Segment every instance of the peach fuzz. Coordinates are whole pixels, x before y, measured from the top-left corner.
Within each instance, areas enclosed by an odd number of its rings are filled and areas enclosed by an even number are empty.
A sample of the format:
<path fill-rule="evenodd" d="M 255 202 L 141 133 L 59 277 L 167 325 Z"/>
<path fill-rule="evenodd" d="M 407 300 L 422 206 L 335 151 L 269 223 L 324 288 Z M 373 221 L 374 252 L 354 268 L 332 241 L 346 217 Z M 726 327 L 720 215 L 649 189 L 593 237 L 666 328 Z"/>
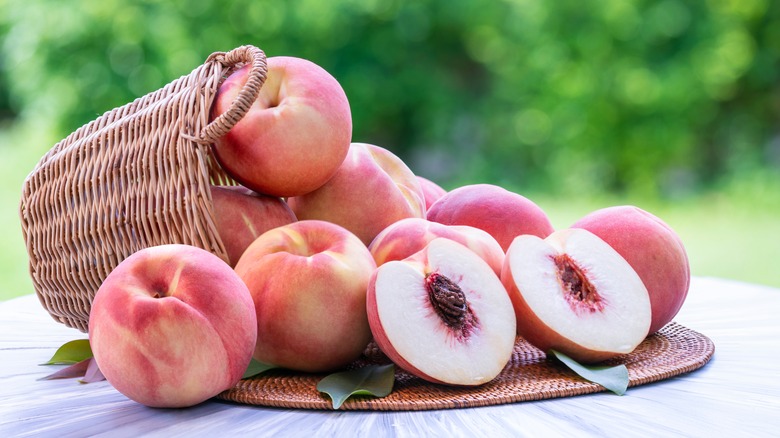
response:
<path fill-rule="evenodd" d="M 529 234 L 544 238 L 551 234 L 554 229 L 546 213 L 534 202 L 523 196 L 495 185 L 487 184 L 474 184 L 459 187 L 448 192 L 432 205 L 426 214 L 428 220 L 448 225 L 466 225 L 482 229 L 493 236 L 505 252 L 516 236 Z"/>
<path fill-rule="evenodd" d="M 271 57 L 267 59 L 268 74 L 256 100 L 243 118 L 224 136 L 215 143 L 214 149 L 218 160 L 225 170 L 243 185 L 257 192 L 282 197 L 299 195 L 312 191 L 326 182 L 336 171 L 346 155 L 352 137 L 352 118 L 347 96 L 338 81 L 323 68 L 308 60 L 291 57 Z M 232 73 L 219 88 L 211 114 L 212 120 L 227 110 L 247 81 L 249 70 L 248 65 Z"/>
<path fill-rule="evenodd" d="M 338 225 L 322 221 L 303 220 L 267 231 L 251 244 L 234 269 L 249 289 L 256 307 L 258 336 L 254 356 L 258 361 L 304 372 L 325 372 L 339 369 L 358 358 L 372 339 L 366 311 L 366 294 L 369 278 L 377 266 L 368 250 L 356 236 Z"/>
<path fill-rule="evenodd" d="M 674 318 L 682 306 L 687 295 L 690 281 L 690 268 L 687 254 L 682 241 L 675 231 L 657 216 L 635 206 L 625 205 L 604 208 L 590 213 L 574 223 L 571 227 L 585 229 L 597 235 L 615 249 L 632 266 L 644 283 L 649 292 L 652 310 L 652 318 L 650 333 L 656 332 Z"/>
<path fill-rule="evenodd" d="M 431 180 L 424 177 L 418 175 L 417 177 L 423 191 L 424 198 L 426 207 L 426 210 L 437 200 L 446 194 L 446 190 L 436 183 Z"/>
<path fill-rule="evenodd" d="M 419 218 L 407 218 L 396 222 L 380 232 L 368 247 L 378 266 L 393 260 L 402 260 L 422 250 L 433 240 L 440 237 L 456 241 L 478 254 L 494 271 L 496 275 L 500 275 L 504 260 L 504 252 L 494 238 L 484 231 L 470 226 L 449 226 Z"/>
<path fill-rule="evenodd" d="M 108 381 L 120 392 L 134 401 L 153 407 L 185 407 L 200 403 L 235 385 L 241 378 L 251 359 L 256 340 L 257 326 L 253 302 L 246 285 L 224 261 L 212 253 L 192 246 L 173 244 L 146 248 L 133 254 L 120 263 L 104 280 L 93 299 L 89 322 L 89 341 L 97 364 Z"/>
<path fill-rule="evenodd" d="M 288 203 L 299 220 L 314 219 L 332 222 L 344 227 L 359 237 L 365 245 L 369 245 L 379 232 L 396 221 L 411 217 L 424 218 L 425 208 L 423 193 L 417 178 L 404 162 L 389 150 L 378 146 L 362 143 L 352 143 L 346 158 L 334 176 L 325 184 L 313 192 L 300 196 L 289 198 Z"/>
<path fill-rule="evenodd" d="M 297 220 L 294 214 L 284 200 L 278 197 L 259 194 L 241 186 L 211 186 L 211 192 L 215 223 L 219 235 L 225 247 L 230 265 L 235 266 L 246 248 L 262 233 L 273 228 L 291 223 Z"/>

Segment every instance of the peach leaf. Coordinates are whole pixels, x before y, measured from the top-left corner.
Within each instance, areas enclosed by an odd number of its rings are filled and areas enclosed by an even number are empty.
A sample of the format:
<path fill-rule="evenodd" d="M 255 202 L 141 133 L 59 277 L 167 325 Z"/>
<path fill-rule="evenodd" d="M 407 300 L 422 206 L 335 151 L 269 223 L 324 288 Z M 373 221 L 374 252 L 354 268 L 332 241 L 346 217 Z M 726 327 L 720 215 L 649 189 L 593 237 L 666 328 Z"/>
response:
<path fill-rule="evenodd" d="M 347 399 L 353 395 L 366 395 L 378 397 L 385 397 L 392 392 L 395 376 L 393 363 L 385 365 L 370 365 L 359 368 L 331 374 L 321 379 L 317 385 L 318 391 L 329 395 L 332 401 L 333 409 L 339 409 Z"/>
<path fill-rule="evenodd" d="M 587 365 L 581 364 L 568 356 L 555 350 L 550 350 L 549 354 L 557 359 L 581 377 L 589 381 L 600 385 L 612 392 L 618 395 L 624 395 L 627 389 L 629 381 L 628 371 L 625 365 L 621 364 L 616 366 L 592 365 Z"/>

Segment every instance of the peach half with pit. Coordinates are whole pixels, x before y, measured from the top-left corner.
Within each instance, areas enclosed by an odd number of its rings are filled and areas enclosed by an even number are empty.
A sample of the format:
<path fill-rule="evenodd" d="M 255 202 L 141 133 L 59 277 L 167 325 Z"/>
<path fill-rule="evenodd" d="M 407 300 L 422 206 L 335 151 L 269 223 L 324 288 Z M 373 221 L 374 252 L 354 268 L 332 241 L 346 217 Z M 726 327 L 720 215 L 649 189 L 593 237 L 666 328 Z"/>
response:
<path fill-rule="evenodd" d="M 628 205 L 603 208 L 590 213 L 573 224 L 572 227 L 585 229 L 597 235 L 617 251 L 632 266 L 644 283 L 650 295 L 652 310 L 652 321 L 649 333 L 654 333 L 673 319 L 682 307 L 688 292 L 690 281 L 690 266 L 685 248 L 679 235 L 666 223 L 658 217 L 638 207 Z"/>
<path fill-rule="evenodd" d="M 594 363 L 632 352 L 648 335 L 651 313 L 648 291 L 635 271 L 615 250 L 595 235 L 583 229 L 562 229 L 544 239 L 531 235 L 523 235 L 516 238 L 507 252 L 501 278 L 511 298 L 517 318 L 517 333 L 530 343 L 543 351 L 556 350 L 582 363 Z"/>
<path fill-rule="evenodd" d="M 367 308 L 372 333 L 379 348 L 397 365 L 415 376 L 434 383 L 463 386 L 476 386 L 493 380 L 505 367 L 511 357 L 516 339 L 515 317 L 508 294 L 499 279 L 487 263 L 466 247 L 449 239 L 439 238 L 430 242 L 423 250 L 404 260 L 388 262 L 377 268 L 370 281 L 368 288 Z"/>

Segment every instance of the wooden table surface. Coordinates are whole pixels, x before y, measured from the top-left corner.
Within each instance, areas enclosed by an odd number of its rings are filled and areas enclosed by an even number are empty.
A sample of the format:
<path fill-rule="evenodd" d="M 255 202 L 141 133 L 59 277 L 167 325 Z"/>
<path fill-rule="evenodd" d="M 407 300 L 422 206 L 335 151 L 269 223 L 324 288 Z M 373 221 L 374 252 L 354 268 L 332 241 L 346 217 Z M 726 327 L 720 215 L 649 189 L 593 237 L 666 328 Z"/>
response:
<path fill-rule="evenodd" d="M 709 337 L 715 343 L 715 354 L 709 363 L 696 371 L 666 380 L 630 388 L 624 397 L 604 393 L 478 408 L 407 412 L 350 412 L 282 409 L 240 405 L 214 400 L 188 409 L 151 409 L 127 399 L 106 382 L 79 384 L 76 379 L 39 381 L 54 369 L 37 365 L 49 359 L 57 347 L 70 340 L 87 337 L 82 333 L 54 322 L 33 294 L 0 303 L 0 437 L 33 436 L 298 436 L 305 437 L 338 436 L 382 437 L 389 436 L 488 436 L 492 437 L 513 436 L 677 436 L 694 437 L 747 436 L 780 436 L 780 289 L 714 278 L 694 277 L 687 301 L 675 321 Z"/>

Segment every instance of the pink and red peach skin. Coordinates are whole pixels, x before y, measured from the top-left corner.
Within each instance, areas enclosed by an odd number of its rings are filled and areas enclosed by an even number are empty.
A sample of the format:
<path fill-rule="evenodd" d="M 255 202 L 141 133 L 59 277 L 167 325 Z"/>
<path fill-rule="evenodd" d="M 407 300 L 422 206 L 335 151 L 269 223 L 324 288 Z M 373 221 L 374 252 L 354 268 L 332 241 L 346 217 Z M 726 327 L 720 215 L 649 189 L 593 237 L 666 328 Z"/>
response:
<path fill-rule="evenodd" d="M 446 194 L 446 190 L 436 183 L 431 180 L 424 177 L 418 175 L 417 177 L 422 189 L 426 206 L 426 210 L 437 200 Z"/>
<path fill-rule="evenodd" d="M 215 225 L 228 255 L 230 265 L 234 266 L 248 246 L 263 233 L 273 228 L 291 223 L 297 220 L 294 214 L 284 200 L 278 197 L 263 195 L 252 191 L 242 186 L 211 186 L 211 193 L 214 210 Z"/>
<path fill-rule="evenodd" d="M 150 407 L 183 407 L 195 405 L 235 385 L 241 378 L 251 359 L 257 336 L 256 316 L 251 296 L 246 286 L 227 263 L 212 253 L 192 246 L 173 244 L 146 248 L 133 254 L 120 263 L 106 278 L 95 295 L 89 319 L 89 340 L 96 362 L 106 378 L 117 390 L 131 399 Z"/>
<path fill-rule="evenodd" d="M 271 57 L 267 59 L 268 74 L 256 100 L 243 118 L 215 144 L 215 152 L 218 160 L 225 170 L 243 185 L 259 193 L 284 197 L 299 195 L 310 192 L 324 184 L 336 171 L 346 155 L 352 137 L 352 118 L 347 96 L 337 80 L 324 69 L 311 61 L 292 57 Z M 212 120 L 225 112 L 235 100 L 248 78 L 249 69 L 247 65 L 228 77 L 220 87 L 211 115 Z"/>
<path fill-rule="evenodd" d="M 287 202 L 299 220 L 311 219 L 328 221 L 342 226 L 358 236 L 365 245 L 369 245 L 376 235 L 389 225 L 401 219 L 412 217 L 422 218 L 426 214 L 423 193 L 417 178 L 404 162 L 389 150 L 378 146 L 362 143 L 352 143 L 346 158 L 333 177 L 319 189 L 307 194 L 289 198 Z"/>
<path fill-rule="evenodd" d="M 637 272 L 647 288 L 650 296 L 652 311 L 651 333 L 655 332 L 671 321 L 681 308 L 687 295 L 690 282 L 690 267 L 686 251 L 681 240 L 675 231 L 657 216 L 635 206 L 625 205 L 604 208 L 593 212 L 575 222 L 571 227 L 585 229 L 599 236 L 617 251 Z"/>
<path fill-rule="evenodd" d="M 402 260 L 422 250 L 433 240 L 440 237 L 456 241 L 478 254 L 494 271 L 496 275 L 500 275 L 504 260 L 504 252 L 492 236 L 480 229 L 462 225 L 455 225 L 449 226 L 419 218 L 407 218 L 399 221 L 389 226 L 379 233 L 368 247 L 378 266 L 392 260 Z"/>
<path fill-rule="evenodd" d="M 545 212 L 534 202 L 523 196 L 492 184 L 474 184 L 459 187 L 448 192 L 435 202 L 427 211 L 427 220 L 448 225 L 466 225 L 482 229 L 493 236 L 505 252 L 516 236 L 529 234 L 544 238 L 553 232 L 554 228 Z"/>
<path fill-rule="evenodd" d="M 341 226 L 323 221 L 303 220 L 267 231 L 251 244 L 234 269 L 249 288 L 257 314 L 257 343 L 253 355 L 258 361 L 305 372 L 320 372 L 336 370 L 357 359 L 369 343 L 371 336 L 366 310 L 366 292 L 369 278 L 376 266 L 371 254 L 358 238 Z"/>

